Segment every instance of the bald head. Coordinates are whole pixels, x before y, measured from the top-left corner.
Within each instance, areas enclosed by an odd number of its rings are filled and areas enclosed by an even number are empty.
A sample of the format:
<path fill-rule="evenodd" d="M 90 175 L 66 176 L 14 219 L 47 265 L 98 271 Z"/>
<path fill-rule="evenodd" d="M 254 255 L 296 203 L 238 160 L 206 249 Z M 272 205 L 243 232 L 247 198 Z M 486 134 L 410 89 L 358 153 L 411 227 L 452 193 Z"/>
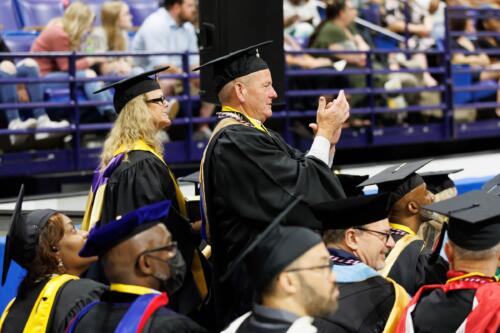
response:
<path fill-rule="evenodd" d="M 118 244 L 106 253 L 102 259 L 103 268 L 106 276 L 111 283 L 122 283 L 147 286 L 148 287 L 155 287 L 150 284 L 155 284 L 155 280 L 151 278 L 149 269 L 151 265 L 144 256 L 139 256 L 146 251 L 161 247 L 171 242 L 171 234 L 162 222 L 151 227 Z"/>

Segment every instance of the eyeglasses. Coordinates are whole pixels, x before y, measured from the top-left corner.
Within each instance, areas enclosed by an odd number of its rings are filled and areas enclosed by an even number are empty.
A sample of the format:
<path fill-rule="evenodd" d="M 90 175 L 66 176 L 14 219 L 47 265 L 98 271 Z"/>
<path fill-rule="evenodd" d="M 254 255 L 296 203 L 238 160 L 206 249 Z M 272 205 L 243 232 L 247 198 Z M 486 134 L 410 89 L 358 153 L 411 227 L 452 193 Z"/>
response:
<path fill-rule="evenodd" d="M 165 106 L 168 104 L 167 98 L 165 96 L 161 96 L 161 97 L 156 98 L 144 101 L 147 103 L 153 103 Z"/>
<path fill-rule="evenodd" d="M 390 231 L 388 232 L 382 232 L 374 230 L 363 228 L 355 228 L 355 229 L 364 231 L 374 233 L 379 235 L 383 235 L 385 237 L 381 239 L 385 243 L 387 243 L 391 237 L 392 235 Z"/>
<path fill-rule="evenodd" d="M 165 262 L 165 259 L 164 259 L 151 255 L 151 253 L 162 251 L 166 251 L 171 253 L 171 258 L 175 256 L 177 252 L 177 242 L 174 241 L 164 246 L 152 249 L 147 250 L 143 252 L 139 255 L 137 259 L 136 264 L 138 263 L 140 257 L 144 255 L 154 259 L 159 260 Z"/>
<path fill-rule="evenodd" d="M 329 261 L 327 265 L 321 265 L 308 267 L 298 268 L 292 268 L 284 272 L 294 272 L 308 270 L 321 270 L 328 269 L 328 271 L 331 271 L 333 269 L 334 265 L 334 264 L 333 260 L 329 259 Z"/>

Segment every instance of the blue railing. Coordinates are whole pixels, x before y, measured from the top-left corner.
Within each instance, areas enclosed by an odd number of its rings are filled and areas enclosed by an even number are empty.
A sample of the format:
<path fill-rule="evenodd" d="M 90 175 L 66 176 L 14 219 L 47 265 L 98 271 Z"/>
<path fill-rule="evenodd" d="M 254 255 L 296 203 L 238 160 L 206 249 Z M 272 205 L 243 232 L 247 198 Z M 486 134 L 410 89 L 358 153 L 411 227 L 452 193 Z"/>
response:
<path fill-rule="evenodd" d="M 361 107 L 352 108 L 351 113 L 355 115 L 367 115 L 371 120 L 370 126 L 345 130 L 339 146 L 344 148 L 355 147 L 364 147 L 410 143 L 446 141 L 477 137 L 500 136 L 500 119 L 493 119 L 461 124 L 454 120 L 454 110 L 470 108 L 479 109 L 497 107 L 497 102 L 472 100 L 459 103 L 455 101 L 457 94 L 470 94 L 499 88 L 496 82 L 487 86 L 474 84 L 456 86 L 454 79 L 455 74 L 470 74 L 483 69 L 458 67 L 451 63 L 453 53 L 449 41 L 450 37 L 466 34 L 450 31 L 449 22 L 451 17 L 468 15 L 473 16 L 486 11 L 482 9 L 448 8 L 446 12 L 446 39 L 442 50 L 377 49 L 366 51 L 335 51 L 311 49 L 288 52 L 292 54 L 306 53 L 314 55 L 357 54 L 362 53 L 367 55 L 367 64 L 365 68 L 347 69 L 339 72 L 334 69 L 287 69 L 285 73 L 287 80 L 292 77 L 366 75 L 366 88 L 345 88 L 346 93 L 353 95 L 360 94 L 368 96 L 367 103 Z M 67 57 L 69 62 L 69 79 L 0 79 L 0 83 L 67 82 L 69 90 L 69 100 L 65 102 L 22 103 L 0 104 L 0 110 L 12 108 L 24 109 L 37 107 L 52 108 L 66 108 L 70 111 L 71 127 L 65 129 L 17 130 L 0 129 L 0 136 L 15 134 L 32 134 L 36 132 L 67 132 L 73 135 L 70 149 L 56 149 L 5 153 L 0 156 L 0 176 L 18 175 L 47 172 L 62 172 L 94 169 L 98 162 L 99 149 L 82 148 L 80 136 L 84 133 L 110 130 L 111 123 L 84 124 L 80 122 L 81 109 L 104 104 L 102 102 L 82 101 L 77 98 L 77 83 L 89 81 L 114 81 L 121 78 L 114 76 L 102 76 L 94 78 L 76 78 L 75 61 L 82 57 L 101 57 L 166 55 L 165 53 L 127 52 L 85 53 L 68 52 L 46 53 L 25 53 L 0 54 L 4 58 Z M 199 101 L 199 97 L 191 94 L 189 80 L 200 75 L 189 71 L 189 53 L 171 53 L 182 58 L 183 73 L 164 75 L 160 77 L 180 79 L 183 83 L 183 94 L 175 97 L 183 104 L 183 115 L 173 121 L 173 126 L 186 126 L 186 140 L 174 141 L 166 144 L 166 158 L 171 163 L 194 163 L 200 161 L 206 142 L 191 140 L 195 124 L 215 121 L 215 117 L 205 118 L 194 117 L 193 104 Z M 389 93 L 385 89 L 374 86 L 374 75 L 399 72 L 417 74 L 426 71 L 433 74 L 441 74 L 445 78 L 438 86 L 405 88 L 390 91 L 391 94 L 400 93 L 415 93 L 426 91 L 439 93 L 441 97 L 438 104 L 430 105 L 412 105 L 399 109 L 376 105 L 376 96 Z M 441 66 L 424 69 L 418 68 L 404 68 L 399 70 L 375 69 L 372 62 L 376 55 L 385 55 L 395 52 L 410 55 L 420 53 L 437 56 L 443 59 Z M 443 115 L 440 122 L 388 127 L 377 127 L 376 117 L 381 114 L 402 112 L 409 113 L 427 110 L 441 110 Z M 275 111 L 272 118 L 284 121 L 283 135 L 291 144 L 304 148 L 309 144 L 308 140 L 293 135 L 290 129 L 291 120 L 301 118 L 314 118 L 315 110 L 293 110 L 288 107 L 283 111 Z M 285 89 L 285 99 L 288 106 L 292 98 L 337 94 L 340 89 L 295 90 Z M 459 51 L 464 54 L 486 53 L 492 55 L 500 54 L 500 48 L 473 52 Z M 500 16 L 500 10 L 489 10 L 488 15 Z M 19 168 L 19 163 L 23 163 L 23 168 Z"/>

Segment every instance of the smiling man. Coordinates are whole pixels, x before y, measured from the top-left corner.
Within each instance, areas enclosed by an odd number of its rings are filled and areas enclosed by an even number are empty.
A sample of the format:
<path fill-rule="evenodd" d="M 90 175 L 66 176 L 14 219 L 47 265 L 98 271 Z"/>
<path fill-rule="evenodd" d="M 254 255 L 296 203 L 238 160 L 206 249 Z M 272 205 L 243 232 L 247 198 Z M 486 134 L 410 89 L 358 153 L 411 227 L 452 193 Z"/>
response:
<path fill-rule="evenodd" d="M 221 328 L 237 315 L 250 309 L 253 291 L 244 268 L 235 272 L 226 282 L 221 284 L 218 280 L 239 253 L 268 225 L 270 220 L 281 211 L 291 199 L 303 195 L 303 201 L 289 219 L 290 224 L 317 228 L 307 206 L 345 196 L 339 181 L 331 171 L 331 167 L 336 144 L 339 139 L 342 123 L 349 117 L 349 106 L 342 91 L 336 100 L 327 104 L 325 98 L 321 97 L 317 114 L 317 123 L 311 125 L 316 135 L 309 153 L 305 154 L 289 146 L 280 135 L 266 128 L 264 124 L 272 115 L 272 102 L 277 96 L 269 69 L 266 63 L 259 55 L 257 47 L 270 43 L 266 42 L 234 52 L 203 65 L 213 67 L 215 90 L 223 109 L 218 115 L 219 121 L 205 151 L 201 168 L 202 188 L 205 219 L 209 226 L 208 233 L 213 252 L 215 300 L 218 313 L 217 320 Z M 241 296 L 238 301 L 233 296 L 236 292 Z"/>
<path fill-rule="evenodd" d="M 313 212 L 322 223 L 325 230 L 323 238 L 330 253 L 339 288 L 339 310 L 334 314 L 317 318 L 315 324 L 321 332 L 389 332 L 394 330 L 405 306 L 410 300 L 404 288 L 391 280 L 383 277 L 376 271 L 384 268 L 386 254 L 396 245 L 391 235 L 387 209 L 389 198 L 387 193 L 370 196 L 349 198 L 321 204 L 312 207 Z"/>

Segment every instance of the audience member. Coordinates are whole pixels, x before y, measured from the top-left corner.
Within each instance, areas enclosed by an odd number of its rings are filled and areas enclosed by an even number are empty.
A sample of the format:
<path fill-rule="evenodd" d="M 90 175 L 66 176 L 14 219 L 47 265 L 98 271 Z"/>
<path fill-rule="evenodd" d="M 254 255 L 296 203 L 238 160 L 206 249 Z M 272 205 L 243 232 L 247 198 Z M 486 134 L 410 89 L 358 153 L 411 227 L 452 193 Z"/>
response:
<path fill-rule="evenodd" d="M 95 16 L 90 7 L 82 2 L 73 2 L 65 11 L 63 16 L 50 21 L 37 38 L 31 48 L 31 52 L 79 51 L 85 35 L 90 32 Z M 56 58 L 35 58 L 39 65 L 42 76 L 48 79 L 60 79 L 64 80 L 69 78 L 69 62 L 67 57 L 60 57 Z M 89 68 L 101 62 L 105 59 L 98 57 L 84 57 L 75 61 L 76 71 L 76 78 L 94 78 L 97 74 Z M 109 102 L 112 98 L 109 92 L 98 95 L 92 93 L 101 87 L 102 83 L 98 81 L 89 81 L 82 83 L 85 94 L 90 101 Z M 116 114 L 111 105 L 101 105 L 97 107 L 101 116 L 113 120 Z M 45 83 L 43 88 L 50 88 L 54 89 L 68 87 L 66 82 Z"/>
<path fill-rule="evenodd" d="M 283 0 L 284 29 L 285 28 L 284 32 L 299 40 L 306 40 L 314 31 L 314 29 L 321 21 L 317 6 L 317 0 Z"/>
<path fill-rule="evenodd" d="M 150 52 L 177 53 L 189 52 L 199 53 L 197 38 L 195 29 L 192 23 L 197 16 L 197 12 L 195 0 L 165 0 L 163 6 L 147 17 L 133 38 L 133 51 Z M 186 70 L 183 66 L 181 55 L 161 55 L 159 56 L 136 57 L 136 64 L 141 67 L 148 70 L 162 66 L 170 66 L 164 73 L 179 74 Z M 183 89 L 182 82 L 176 79 L 162 79 L 161 84 L 164 94 L 168 96 L 177 95 L 181 93 Z M 211 131 L 208 124 L 201 124 L 192 138 L 196 140 L 206 140 L 210 137 Z M 214 105 L 203 102 L 200 109 L 199 117 L 210 117 L 214 110 Z M 189 69 L 193 68 L 199 65 L 199 58 L 198 54 L 189 55 Z M 199 79 L 191 80 L 192 86 L 191 94 L 196 94 L 199 89 Z"/>
<path fill-rule="evenodd" d="M 15 332 L 64 332 L 71 319 L 84 307 L 96 299 L 105 290 L 105 286 L 87 279 L 78 278 L 98 257 L 81 258 L 78 254 L 87 239 L 87 233 L 76 229 L 71 220 L 65 215 L 50 209 L 39 209 L 26 213 L 22 213 L 22 205 L 24 190 L 22 185 L 16 204 L 9 231 L 6 238 L 3 262 L 2 279 L 2 286 L 5 282 L 12 259 L 28 271 L 18 290 L 17 297 L 8 304 L 0 320 L 0 332 L 6 333 Z"/>
<path fill-rule="evenodd" d="M 6 120 L 8 124 L 8 128 L 12 130 L 22 130 L 38 128 L 51 128 L 66 127 L 70 124 L 65 120 L 58 122 L 50 120 L 44 108 L 34 108 L 32 111 L 32 117 L 28 117 L 23 120 L 18 109 L 9 109 L 5 110 Z M 0 103 L 33 102 L 43 102 L 43 89 L 41 83 L 31 83 L 29 84 L 0 84 Z M 40 76 L 38 65 L 32 58 L 25 58 L 15 64 L 9 60 L 0 58 L 0 78 L 39 78 Z M 10 135 L 9 138 L 12 145 L 19 145 L 26 141 L 29 135 Z M 41 139 L 50 136 L 52 137 L 61 135 L 62 133 L 39 133 L 34 137 Z M 9 52 L 11 51 L 0 36 L 0 52 Z"/>

